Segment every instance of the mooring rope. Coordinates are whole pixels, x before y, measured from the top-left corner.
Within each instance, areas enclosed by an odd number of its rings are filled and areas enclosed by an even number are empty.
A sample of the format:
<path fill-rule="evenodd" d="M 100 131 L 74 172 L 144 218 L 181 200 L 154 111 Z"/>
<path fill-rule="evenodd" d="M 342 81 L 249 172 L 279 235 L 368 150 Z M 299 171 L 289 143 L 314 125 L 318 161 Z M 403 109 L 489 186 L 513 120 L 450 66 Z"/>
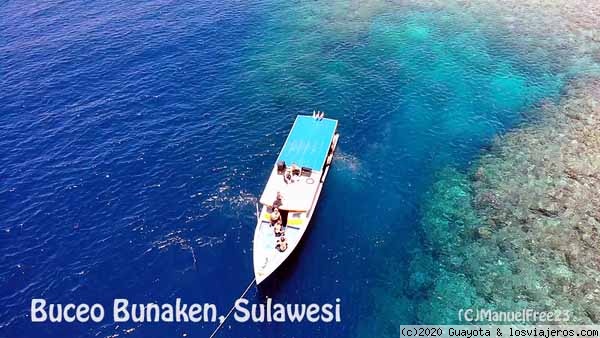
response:
<path fill-rule="evenodd" d="M 213 338 L 222 327 L 230 315 L 231 315 L 235 308 L 235 302 L 234 300 L 234 304 L 229 311 L 225 317 L 216 328 L 212 333 L 209 338 Z M 255 283 L 256 279 L 253 279 L 250 283 L 245 290 L 236 300 L 239 299 L 244 298 L 254 283 Z"/>

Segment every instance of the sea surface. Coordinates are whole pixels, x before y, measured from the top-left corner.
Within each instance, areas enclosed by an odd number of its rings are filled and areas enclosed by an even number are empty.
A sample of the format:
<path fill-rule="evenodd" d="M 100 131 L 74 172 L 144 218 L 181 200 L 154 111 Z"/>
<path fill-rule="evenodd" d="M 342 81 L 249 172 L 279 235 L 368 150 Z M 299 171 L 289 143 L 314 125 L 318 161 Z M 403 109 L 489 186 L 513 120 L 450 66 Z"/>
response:
<path fill-rule="evenodd" d="M 298 251 L 265 288 L 249 290 L 248 299 L 259 304 L 267 297 L 286 303 L 326 303 L 341 298 L 342 323 L 239 324 L 230 319 L 220 333 L 221 337 L 355 337 L 381 319 L 370 315 L 378 299 L 369 291 L 409 277 L 401 274 L 383 279 L 381 271 L 395 271 L 388 263 L 401 261 L 416 244 L 421 199 L 437 171 L 450 164 L 465 169 L 499 135 L 535 117 L 527 113 L 546 100 L 556 100 L 568 76 L 550 51 L 541 51 L 522 42 L 504 28 L 464 14 L 380 1 L 171 1 L 12 1 L 0 2 L 0 322 L 0 337 L 206 337 L 216 324 L 114 323 L 109 319 L 99 324 L 31 324 L 29 314 L 31 298 L 44 298 L 53 303 L 100 303 L 110 309 L 113 299 L 125 297 L 136 303 L 185 301 L 214 303 L 225 313 L 253 277 L 252 252 L 255 204 L 296 115 L 321 110 L 339 120 L 340 144 L 311 227 Z"/>

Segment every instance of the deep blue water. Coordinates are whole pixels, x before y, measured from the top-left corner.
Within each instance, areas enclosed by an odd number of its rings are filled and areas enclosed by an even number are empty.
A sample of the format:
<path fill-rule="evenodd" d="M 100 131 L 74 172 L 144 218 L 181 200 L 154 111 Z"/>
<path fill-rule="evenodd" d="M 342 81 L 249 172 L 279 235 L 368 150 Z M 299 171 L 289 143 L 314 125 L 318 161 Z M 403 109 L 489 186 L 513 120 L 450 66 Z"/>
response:
<path fill-rule="evenodd" d="M 465 167 L 496 136 L 523 121 L 523 111 L 558 95 L 564 79 L 552 57 L 537 59 L 526 52 L 528 47 L 510 41 L 508 33 L 469 17 L 386 3 L 363 11 L 341 2 L 290 3 L 277 1 L 212 2 L 184 1 L 27 2 L 18 0 L 0 4 L 0 161 L 0 337 L 151 337 L 208 336 L 215 324 L 116 324 L 107 319 L 101 324 L 31 324 L 28 315 L 31 298 L 45 298 L 50 302 L 103 303 L 108 309 L 117 296 L 136 302 L 172 302 L 179 296 L 186 302 L 212 302 L 224 313 L 252 278 L 251 240 L 254 227 L 254 204 L 296 114 L 319 109 L 340 120 L 341 142 L 318 209 L 301 248 L 274 281 L 259 291 L 251 289 L 250 300 L 261 303 L 267 295 L 281 302 L 331 302 L 341 297 L 343 322 L 339 324 L 238 324 L 230 320 L 222 333 L 222 337 L 356 337 L 373 307 L 372 287 L 385 285 L 381 271 L 394 271 L 387 258 L 406 256 L 418 220 L 419 198 L 437 170 L 449 164 Z"/>

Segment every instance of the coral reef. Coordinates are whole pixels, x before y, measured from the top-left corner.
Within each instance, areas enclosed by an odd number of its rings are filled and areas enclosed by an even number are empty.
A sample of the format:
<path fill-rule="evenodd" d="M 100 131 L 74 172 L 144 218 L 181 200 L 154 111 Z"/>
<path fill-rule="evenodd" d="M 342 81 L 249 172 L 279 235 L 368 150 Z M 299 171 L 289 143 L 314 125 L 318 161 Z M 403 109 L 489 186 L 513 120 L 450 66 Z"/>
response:
<path fill-rule="evenodd" d="M 504 310 L 534 309 L 550 311 L 559 309 L 571 311 L 571 323 L 598 323 L 600 319 L 600 249 L 597 245 L 600 229 L 600 116 L 600 81 L 588 79 L 574 83 L 560 103 L 541 107 L 542 120 L 497 139 L 492 150 L 481 158 L 472 173 L 464 173 L 451 169 L 444 170 L 426 197 L 422 222 L 423 237 L 438 263 L 434 285 L 420 302 L 417 312 L 418 321 L 426 323 L 456 323 L 459 308 L 482 308 Z M 409 285 L 409 294 L 422 294 L 422 287 Z M 411 271 L 411 280 L 422 273 L 420 269 Z M 415 256 L 420 261 L 425 253 L 419 251 Z"/>
<path fill-rule="evenodd" d="M 420 234 L 423 245 L 413 248 L 411 262 L 400 261 L 381 272 L 382 285 L 373 291 L 375 327 L 366 327 L 360 336 L 397 336 L 398 324 L 413 323 L 438 324 L 459 322 L 458 309 L 480 308 L 510 311 L 525 309 L 571 311 L 570 323 L 600 324 L 600 249 L 597 244 L 600 237 L 600 64 L 600 2 L 585 0 L 561 1 L 533 0 L 432 0 L 401 0 L 394 2 L 427 10 L 438 9 L 440 20 L 452 13 L 463 13 L 466 18 L 478 18 L 485 33 L 500 29 L 509 33 L 501 37 L 515 54 L 525 55 L 533 60 L 546 58 L 556 60 L 556 68 L 539 70 L 544 74 L 566 69 L 565 78 L 571 84 L 564 91 L 561 102 L 548 102 L 528 114 L 533 121 L 495 140 L 492 147 L 467 171 L 450 167 L 439 172 L 428 192 L 423 198 Z M 522 102 L 509 100 L 511 91 L 526 87 L 519 78 L 506 77 L 500 72 L 492 86 L 507 95 L 506 108 L 518 107 Z M 428 36 L 428 30 L 415 26 L 407 35 L 414 39 Z M 374 15 L 384 11 L 380 1 L 372 1 L 378 5 L 363 13 Z"/>
<path fill-rule="evenodd" d="M 569 311 L 569 324 L 600 324 L 600 248 L 597 244 L 600 230 L 600 95 L 600 79 L 583 79 L 573 83 L 566 91 L 562 101 L 540 107 L 535 121 L 496 139 L 492 147 L 466 172 L 449 167 L 439 171 L 430 189 L 423 197 L 420 236 L 422 244 L 412 248 L 412 259 L 384 267 L 382 277 L 397 276 L 383 286 L 374 289 L 376 325 L 363 328 L 362 336 L 397 336 L 397 325 L 406 323 L 445 324 L 459 323 L 459 310 L 468 308 L 507 311 L 530 309 L 541 311 Z"/>
<path fill-rule="evenodd" d="M 418 6 L 423 6 L 451 11 L 462 11 L 467 12 L 476 17 L 482 18 L 492 26 L 501 27 L 513 32 L 521 43 L 526 46 L 529 53 L 536 54 L 542 54 L 561 52 L 564 58 L 564 62 L 572 66 L 575 72 L 588 71 L 592 65 L 597 73 L 599 67 L 594 64 L 600 62 L 600 30 L 598 30 L 600 13 L 600 2 L 587 0 L 552 1 L 544 0 L 441 0 L 428 1 L 416 0 L 402 0 L 402 2 Z M 530 46 L 537 46 L 533 51 Z"/>
<path fill-rule="evenodd" d="M 475 205 L 495 234 L 494 238 L 508 250 L 519 250 L 518 255 L 528 254 L 544 279 L 543 286 L 549 291 L 547 307 L 571 304 L 579 321 L 597 323 L 600 319 L 600 249 L 597 245 L 600 228 L 600 141 L 600 80 L 587 79 L 578 81 L 567 92 L 563 101 L 556 105 L 547 105 L 542 112 L 543 120 L 534 125 L 508 134 L 497 142 L 497 150 L 482 157 L 478 171 L 482 173 L 473 183 L 476 202 L 482 194 L 493 193 L 499 205 L 495 207 L 480 203 Z"/>

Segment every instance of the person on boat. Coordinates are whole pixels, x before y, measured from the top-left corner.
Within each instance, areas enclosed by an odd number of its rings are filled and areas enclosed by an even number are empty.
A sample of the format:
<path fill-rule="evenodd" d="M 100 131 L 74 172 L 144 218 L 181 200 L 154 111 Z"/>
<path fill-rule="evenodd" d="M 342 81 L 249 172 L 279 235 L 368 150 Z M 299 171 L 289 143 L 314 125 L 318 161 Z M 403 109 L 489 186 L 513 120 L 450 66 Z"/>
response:
<path fill-rule="evenodd" d="M 284 181 L 287 185 L 288 184 L 292 182 L 292 172 L 291 168 L 287 168 L 285 173 L 284 174 Z"/>
<path fill-rule="evenodd" d="M 281 220 L 280 222 L 275 223 L 274 232 L 276 237 L 279 237 L 284 235 L 284 231 Z"/>
<path fill-rule="evenodd" d="M 324 118 L 324 112 L 320 112 L 318 116 L 318 119 L 321 120 Z"/>
<path fill-rule="evenodd" d="M 284 252 L 287 248 L 287 242 L 285 238 L 283 236 L 279 238 L 276 245 L 276 249 L 281 252 Z"/>
<path fill-rule="evenodd" d="M 273 203 L 273 208 L 277 208 L 278 209 L 282 204 L 282 197 L 280 192 L 278 190 L 277 195 L 275 201 Z"/>
<path fill-rule="evenodd" d="M 281 216 L 279 211 L 278 208 L 274 208 L 271 214 L 270 215 L 271 225 L 275 225 L 283 223 L 282 222 Z"/>
<path fill-rule="evenodd" d="M 297 176 L 301 175 L 300 174 L 300 167 L 294 163 L 291 166 L 291 174 Z"/>

